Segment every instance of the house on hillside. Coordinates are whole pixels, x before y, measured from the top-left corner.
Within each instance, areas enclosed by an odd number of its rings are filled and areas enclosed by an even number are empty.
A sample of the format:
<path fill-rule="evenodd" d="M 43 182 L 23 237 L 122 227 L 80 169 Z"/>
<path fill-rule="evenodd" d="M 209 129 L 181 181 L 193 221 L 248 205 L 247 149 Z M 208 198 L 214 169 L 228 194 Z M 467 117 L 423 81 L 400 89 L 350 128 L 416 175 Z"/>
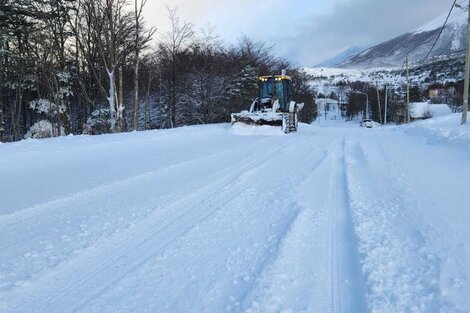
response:
<path fill-rule="evenodd" d="M 410 103 L 410 116 L 413 121 L 419 120 L 423 120 L 429 118 L 447 115 L 452 114 L 452 110 L 450 108 L 447 104 L 431 104 L 427 102 L 417 102 L 413 103 Z"/>
<path fill-rule="evenodd" d="M 451 108 L 457 106 L 462 96 L 456 87 L 456 84 L 451 82 L 445 85 L 437 84 L 430 85 L 427 90 L 428 92 L 428 96 L 432 103 L 444 103 L 448 104 Z"/>
<path fill-rule="evenodd" d="M 341 111 L 338 100 L 327 98 L 329 99 L 317 99 L 316 102 L 318 110 L 318 116 L 324 119 L 331 120 L 336 120 L 341 119 Z"/>
<path fill-rule="evenodd" d="M 447 86 L 434 84 L 428 87 L 428 97 L 431 98 L 436 98 L 440 97 L 449 98 L 453 97 L 457 92 L 454 86 Z"/>

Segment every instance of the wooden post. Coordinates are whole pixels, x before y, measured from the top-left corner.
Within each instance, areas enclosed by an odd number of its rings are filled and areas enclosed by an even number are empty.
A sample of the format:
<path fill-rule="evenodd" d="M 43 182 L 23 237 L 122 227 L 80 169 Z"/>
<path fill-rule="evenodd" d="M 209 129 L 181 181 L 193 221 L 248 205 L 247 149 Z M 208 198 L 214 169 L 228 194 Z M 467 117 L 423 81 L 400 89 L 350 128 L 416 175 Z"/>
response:
<path fill-rule="evenodd" d="M 467 27 L 467 45 L 466 56 L 465 69 L 464 90 L 463 107 L 461 123 L 462 125 L 467 123 L 468 101 L 469 94 L 470 72 L 470 0 L 469 1 L 469 7 L 467 8 L 468 12 Z"/>

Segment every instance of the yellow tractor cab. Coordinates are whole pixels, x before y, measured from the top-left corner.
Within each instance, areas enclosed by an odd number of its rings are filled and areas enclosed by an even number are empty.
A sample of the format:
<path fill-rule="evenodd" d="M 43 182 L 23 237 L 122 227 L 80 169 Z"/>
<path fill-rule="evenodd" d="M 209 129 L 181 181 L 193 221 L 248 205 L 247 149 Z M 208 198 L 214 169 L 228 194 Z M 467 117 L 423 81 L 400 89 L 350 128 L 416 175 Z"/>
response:
<path fill-rule="evenodd" d="M 261 109 L 266 108 L 271 108 L 275 101 L 278 100 L 279 102 L 279 106 L 278 111 L 283 112 L 288 112 L 289 108 L 288 107 L 292 99 L 291 84 L 292 84 L 290 76 L 276 75 L 272 76 L 263 76 L 259 77 L 259 92 L 258 99 L 260 100 L 258 104 Z"/>

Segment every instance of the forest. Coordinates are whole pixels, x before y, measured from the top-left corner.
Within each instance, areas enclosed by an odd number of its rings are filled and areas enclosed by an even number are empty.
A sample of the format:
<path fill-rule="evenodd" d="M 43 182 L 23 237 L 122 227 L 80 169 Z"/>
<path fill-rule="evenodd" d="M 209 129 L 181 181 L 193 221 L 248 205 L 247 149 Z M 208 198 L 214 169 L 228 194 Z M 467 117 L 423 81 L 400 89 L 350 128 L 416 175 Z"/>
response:
<path fill-rule="evenodd" d="M 314 90 L 310 87 L 308 75 L 289 61 L 275 56 L 271 46 L 239 34 L 237 44 L 228 44 L 220 39 L 213 27 L 207 26 L 201 29 L 180 19 L 176 7 L 167 7 L 167 14 L 171 27 L 163 31 L 155 27 L 150 27 L 143 16 L 147 0 L 1 0 L 0 5 L 0 141 L 16 141 L 25 138 L 42 138 L 73 134 L 98 134 L 153 129 L 173 128 L 188 125 L 229 122 L 231 113 L 246 109 L 256 96 L 257 76 L 280 73 L 284 68 L 293 79 L 293 96 L 295 100 L 307 104 L 300 115 L 301 121 L 310 122 L 316 117 Z"/>

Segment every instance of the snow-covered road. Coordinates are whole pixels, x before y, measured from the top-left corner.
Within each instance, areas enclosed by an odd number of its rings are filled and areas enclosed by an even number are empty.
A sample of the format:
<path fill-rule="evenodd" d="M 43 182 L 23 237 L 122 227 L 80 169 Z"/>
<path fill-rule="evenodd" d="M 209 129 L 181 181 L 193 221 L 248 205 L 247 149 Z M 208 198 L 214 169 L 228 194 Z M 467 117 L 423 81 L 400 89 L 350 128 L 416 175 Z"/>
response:
<path fill-rule="evenodd" d="M 37 141 L 29 140 L 0 146 L 0 312 L 370 312 L 470 312 L 470 207 L 468 195 L 470 183 L 470 128 L 462 127 L 454 137 L 438 128 L 457 121 L 457 116 L 418 126 L 364 129 L 341 122 L 327 127 L 302 125 L 299 133 L 284 136 L 269 128 L 256 130 L 240 128 L 235 131 L 224 125 L 190 127 L 171 130 L 89 137 L 83 136 Z"/>

